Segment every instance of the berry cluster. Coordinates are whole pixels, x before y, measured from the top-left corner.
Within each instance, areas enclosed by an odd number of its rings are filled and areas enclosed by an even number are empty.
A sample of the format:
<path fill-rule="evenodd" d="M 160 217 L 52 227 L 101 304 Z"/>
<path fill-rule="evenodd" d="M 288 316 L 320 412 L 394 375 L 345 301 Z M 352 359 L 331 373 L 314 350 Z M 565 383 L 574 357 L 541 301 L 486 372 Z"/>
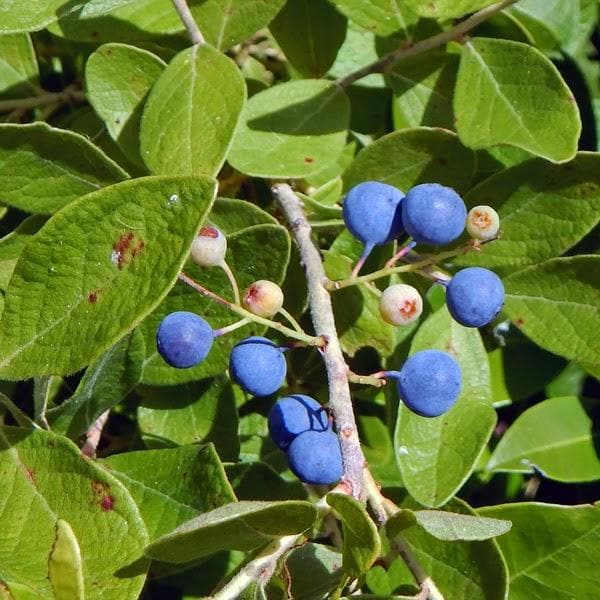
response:
<path fill-rule="evenodd" d="M 462 199 L 454 190 L 435 183 L 416 185 L 405 194 L 393 186 L 377 182 L 364 182 L 348 191 L 343 206 L 344 221 L 351 233 L 364 244 L 364 251 L 352 273 L 350 284 L 361 283 L 358 272 L 374 247 L 404 237 L 407 241 L 381 272 L 381 276 L 392 274 L 394 262 L 404 257 L 410 263 L 422 260 L 413 250 L 417 243 L 438 246 L 456 241 L 466 229 L 477 244 L 493 239 L 499 230 L 498 214 L 489 206 L 477 206 L 468 213 Z M 300 327 L 283 307 L 283 293 L 277 284 L 264 280 L 255 281 L 240 296 L 234 278 L 225 261 L 227 239 L 215 226 L 202 227 L 191 248 L 191 257 L 199 266 L 223 268 L 232 283 L 236 298 L 235 304 L 229 303 L 244 318 L 230 326 L 215 331 L 201 316 L 183 311 L 168 314 L 160 323 L 156 336 L 158 352 L 170 366 L 190 369 L 208 356 L 214 339 L 254 319 L 263 323 L 278 313 L 286 316 L 299 332 Z M 309 484 L 329 485 L 341 480 L 343 469 L 340 443 L 326 410 L 313 398 L 300 394 L 284 396 L 276 401 L 268 417 L 269 432 L 275 444 L 286 453 L 290 469 L 301 480 Z M 374 375 L 376 379 L 386 378 L 396 380 L 398 394 L 408 409 L 421 416 L 431 418 L 440 416 L 452 408 L 459 396 L 461 388 L 461 370 L 456 360 L 447 352 L 430 349 L 417 352 L 408 358 L 399 371 L 383 371 Z M 490 323 L 502 308 L 504 292 L 501 280 L 490 270 L 475 267 L 462 269 L 451 278 L 433 277 L 436 281 L 445 285 L 448 310 L 455 320 L 468 327 L 478 327 Z M 231 379 L 256 398 L 274 395 L 284 384 L 287 372 L 286 350 L 265 337 L 251 336 L 236 343 L 229 356 L 229 371 Z M 394 283 L 381 292 L 379 307 L 382 318 L 392 325 L 406 325 L 418 319 L 423 310 L 423 298 L 413 286 Z M 431 276 L 431 271 L 423 269 L 422 274 Z"/>

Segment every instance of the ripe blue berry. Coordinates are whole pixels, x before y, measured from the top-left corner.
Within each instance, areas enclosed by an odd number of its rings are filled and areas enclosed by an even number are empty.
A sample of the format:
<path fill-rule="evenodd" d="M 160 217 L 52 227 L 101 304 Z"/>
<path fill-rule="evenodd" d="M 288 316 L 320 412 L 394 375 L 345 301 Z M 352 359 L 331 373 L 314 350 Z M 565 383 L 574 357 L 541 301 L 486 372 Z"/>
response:
<path fill-rule="evenodd" d="M 308 430 L 324 431 L 328 430 L 328 416 L 320 404 L 314 399 L 306 395 L 296 394 L 279 399 L 271 409 L 268 419 L 269 432 L 274 442 L 282 449 L 286 449 L 296 436 Z"/>
<path fill-rule="evenodd" d="M 390 185 L 373 181 L 369 181 L 357 185 L 348 192 L 343 203 L 343 219 L 350 232 L 366 246 L 383 245 L 400 236 L 403 231 L 401 212 L 401 205 L 404 195 L 400 190 Z"/>
<path fill-rule="evenodd" d="M 413 186 L 407 193 L 402 205 L 402 219 L 404 227 L 409 235 L 417 242 L 432 245 L 448 244 L 460 236 L 464 230 L 467 211 L 464 203 L 460 196 L 452 189 L 435 183 L 429 183 Z"/>
<path fill-rule="evenodd" d="M 237 343 L 232 350 L 229 361 L 229 368 L 231 376 L 245 391 L 258 397 L 267 396 L 277 391 L 283 384 L 287 370 L 286 362 L 282 350 L 269 339 L 262 337 L 252 336 Z"/>
<path fill-rule="evenodd" d="M 322 431 L 310 430 L 299 434 L 290 444 L 287 451 L 289 466 L 293 473 L 303 482 L 316 485 L 328 485 L 336 483 L 341 479 L 343 473 L 341 451 L 337 435 L 331 430 Z"/>
<path fill-rule="evenodd" d="M 462 270 L 455 274 L 446 287 L 446 301 L 450 313 L 457 322 L 468 327 L 481 327 L 491 322 L 500 311 L 504 302 L 504 287 L 499 277 L 493 272 L 487 269 L 479 267 L 471 267 Z"/>
<path fill-rule="evenodd" d="M 444 414 L 454 405 L 460 393 L 462 377 L 460 367 L 454 358 L 447 353 L 437 350 L 425 350 L 416 353 L 408 358 L 399 373 L 395 371 L 387 374 L 397 379 L 397 388 L 400 397 L 408 408 L 419 415 L 426 417 L 434 417 Z"/>
<path fill-rule="evenodd" d="M 213 329 L 205 320 L 193 313 L 185 311 L 179 311 L 168 314 L 161 322 L 157 330 L 156 337 L 157 349 L 159 353 L 168 364 L 177 368 L 190 368 L 200 363 L 207 355 L 211 348 L 214 337 Z"/>

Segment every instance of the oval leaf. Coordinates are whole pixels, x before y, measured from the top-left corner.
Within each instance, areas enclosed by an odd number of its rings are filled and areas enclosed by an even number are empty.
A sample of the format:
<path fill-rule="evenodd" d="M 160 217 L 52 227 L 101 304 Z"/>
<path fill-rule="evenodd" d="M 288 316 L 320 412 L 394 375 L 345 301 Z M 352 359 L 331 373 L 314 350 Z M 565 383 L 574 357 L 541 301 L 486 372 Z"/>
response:
<path fill-rule="evenodd" d="M 533 47 L 519 42 L 482 38 L 476 38 L 464 45 L 458 73 L 454 102 L 457 131 L 462 141 L 471 148 L 484 148 L 499 144 L 507 144 L 521 148 L 554 162 L 563 162 L 571 159 L 575 155 L 581 128 L 581 122 L 577 105 L 570 90 L 551 61 Z"/>
<path fill-rule="evenodd" d="M 0 35 L 0 55 L 2 59 L 0 63 L 0 94 L 5 97 L 19 97 L 37 92 L 39 84 L 39 74 L 36 56 L 30 36 L 26 34 L 16 34 L 12 35 Z"/>
<path fill-rule="evenodd" d="M 160 538 L 146 548 L 146 554 L 152 558 L 172 563 L 186 563 L 215 553 L 221 550 L 230 549 L 248 551 L 266 543 L 276 537 L 301 533 L 311 526 L 316 517 L 316 510 L 312 504 L 303 501 L 259 502 L 242 501 L 232 503 L 208 512 L 182 525 L 170 533 Z"/>
<path fill-rule="evenodd" d="M 135 504 L 126 489 L 118 480 L 83 456 L 74 444 L 62 437 L 46 431 L 11 428 L 0 429 L 0 469 L 4 484 L 0 489 L 0 516 L 4 524 L 12 524 L 12 535 L 0 535 L 0 553 L 2 557 L 2 577 L 10 588 L 12 583 L 26 585 L 29 593 L 24 597 L 55 598 L 54 590 L 59 590 L 58 599 L 78 598 L 68 594 L 67 585 L 74 591 L 79 587 L 78 558 L 79 552 L 86 600 L 135 600 L 139 596 L 145 577 L 144 566 L 134 574 L 126 576 L 115 574 L 139 558 L 147 539 L 145 527 Z"/>
<path fill-rule="evenodd" d="M 429 0 L 425 2 L 422 0 L 406 0 L 406 4 L 418 15 L 425 17 L 443 20 L 459 17 L 494 3 L 493 0 Z"/>
<path fill-rule="evenodd" d="M 419 183 L 437 182 L 451 187 L 460 192 L 468 189 L 476 167 L 475 154 L 463 146 L 455 134 L 444 130 L 423 127 L 390 133 L 382 137 L 362 150 L 343 175 L 344 185 L 346 190 L 363 181 L 372 180 L 388 183 L 406 191 L 411 187 Z"/>
<path fill-rule="evenodd" d="M 597 448 L 600 441 L 600 433 L 594 427 L 594 416 L 600 416 L 597 403 L 581 401 L 573 396 L 546 400 L 528 409 L 518 417 L 501 439 L 494 451 L 486 467 L 489 471 L 538 472 L 551 479 L 564 482 L 577 482 L 594 481 L 600 479 L 600 459 L 597 452 Z"/>
<path fill-rule="evenodd" d="M 411 346 L 411 353 L 428 348 L 435 348 L 452 353 L 459 363 L 462 374 L 462 389 L 460 397 L 452 409 L 440 417 L 426 418 L 411 412 L 401 402 L 395 432 L 396 457 L 404 485 L 412 497 L 423 505 L 434 507 L 441 506 L 451 498 L 471 474 L 488 441 L 496 422 L 496 414 L 490 403 L 490 372 L 486 353 L 478 330 L 464 327 L 454 321 L 444 306 L 428 318 L 418 331 Z"/>
<path fill-rule="evenodd" d="M 214 175 L 219 171 L 225 159 L 246 98 L 246 86 L 240 71 L 232 60 L 206 44 L 200 46 L 196 45 L 181 52 L 170 62 L 152 89 L 143 112 L 140 137 L 142 156 L 149 169 L 156 174 L 182 174 L 187 175 L 204 173 Z"/>
<path fill-rule="evenodd" d="M 86 65 L 86 83 L 89 100 L 97 113 L 104 121 L 111 136 L 127 154 L 129 158 L 141 161 L 139 145 L 139 131 L 143 105 L 150 90 L 165 68 L 164 62 L 150 52 L 123 44 L 105 44 L 90 55 Z"/>
<path fill-rule="evenodd" d="M 6 294 L 6 305 L 0 321 L 0 371 L 4 378 L 17 379 L 38 375 L 71 373 L 85 366 L 137 324 L 154 309 L 173 284 L 187 255 L 192 241 L 212 202 L 215 190 L 214 181 L 206 178 L 150 177 L 124 182 L 89 195 L 70 205 L 49 220 L 21 254 Z"/>
<path fill-rule="evenodd" d="M 573 161 L 563 165 L 555 165 L 539 159 L 531 160 L 496 174 L 471 190 L 464 200 L 468 206 L 487 204 L 492 206 L 499 212 L 501 231 L 499 239 L 482 247 L 480 252 L 474 252 L 456 259 L 455 263 L 506 269 L 524 266 L 552 258 L 563 253 L 576 243 L 596 226 L 600 220 L 600 155 L 593 153 L 579 153 Z"/>
<path fill-rule="evenodd" d="M 525 334 L 541 347 L 567 358 L 593 364 L 600 364 L 600 340 L 598 336 L 600 329 L 600 255 L 580 256 L 554 259 L 512 274 L 505 279 L 506 297 L 505 312 Z"/>
<path fill-rule="evenodd" d="M 378 557 L 381 549 L 380 538 L 375 524 L 362 504 L 348 495 L 336 493 L 329 493 L 326 498 L 329 505 L 334 509 L 342 523 L 343 539 L 343 568 L 348 576 L 356 578 L 366 573 Z"/>
<path fill-rule="evenodd" d="M 409 29 L 418 19 L 417 15 L 401 0 L 332 0 L 333 4 L 350 19 L 365 29 L 379 36 L 386 37 L 398 31 Z"/>
<path fill-rule="evenodd" d="M 426 510 L 419 510 L 414 512 L 418 524 L 426 531 L 438 539 L 450 541 L 460 540 L 471 541 L 488 539 L 502 535 L 511 529 L 511 522 L 506 520 L 453 513 L 448 511 Z"/>
<path fill-rule="evenodd" d="M 234 138 L 228 160 L 237 169 L 249 175 L 274 178 L 300 178 L 316 172 L 335 161 L 343 152 L 346 140 L 350 110 L 348 98 L 334 83 L 320 80 L 303 80 L 280 84 L 254 95 L 248 102 L 239 127 Z"/>
<path fill-rule="evenodd" d="M 554 600 L 564 600 L 592 598 L 597 595 L 600 584 L 600 571 L 596 568 L 598 541 L 600 534 L 600 507 L 588 505 L 576 506 L 561 506 L 532 503 L 519 503 L 507 505 L 481 508 L 478 513 L 490 517 L 510 520 L 513 524 L 511 531 L 497 540 L 508 564 L 510 580 L 510 600 L 527 600 L 550 597 Z"/>
<path fill-rule="evenodd" d="M 4 203 L 31 213 L 53 213 L 79 197 L 125 179 L 129 176 L 85 137 L 75 132 L 53 128 L 42 122 L 24 125 L 0 124 L 0 200 Z"/>

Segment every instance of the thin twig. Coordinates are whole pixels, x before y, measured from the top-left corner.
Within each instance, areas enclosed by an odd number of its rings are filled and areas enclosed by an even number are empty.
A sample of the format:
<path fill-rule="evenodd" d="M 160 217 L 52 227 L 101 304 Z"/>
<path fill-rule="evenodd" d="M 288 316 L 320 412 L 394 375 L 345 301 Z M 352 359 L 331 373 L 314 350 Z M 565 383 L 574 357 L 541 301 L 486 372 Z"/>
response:
<path fill-rule="evenodd" d="M 277 184 L 272 188 L 295 238 L 306 273 L 310 309 L 315 332 L 326 339 L 327 343 L 322 352 L 329 385 L 329 402 L 339 434 L 344 470 L 344 479 L 354 497 L 360 499 L 364 498 L 363 471 L 366 461 L 361 447 L 354 415 L 348 380 L 348 367 L 344 359 L 337 334 L 330 295 L 323 285 L 327 280 L 319 252 L 311 238 L 311 228 L 303 212 L 301 202 L 288 184 Z"/>
<path fill-rule="evenodd" d="M 186 0 L 172 0 L 173 4 L 181 19 L 188 33 L 191 40 L 194 45 L 201 45 L 205 43 L 205 39 L 196 22 L 187 4 Z"/>
<path fill-rule="evenodd" d="M 68 88 L 61 92 L 53 93 L 45 93 L 39 96 L 24 98 L 19 98 L 0 101 L 0 113 L 11 112 L 17 110 L 27 110 L 57 103 L 64 103 L 74 101 L 81 102 L 86 100 L 86 96 L 84 92 Z"/>
<path fill-rule="evenodd" d="M 266 584 L 272 576 L 277 565 L 278 560 L 287 552 L 293 548 L 296 543 L 301 537 L 300 535 L 289 535 L 277 539 L 267 546 L 261 553 L 248 563 L 225 585 L 211 596 L 211 600 L 234 600 L 240 597 L 242 592 L 255 581 L 261 584 Z"/>
<path fill-rule="evenodd" d="M 452 28 L 426 39 L 417 42 L 406 47 L 401 47 L 385 55 L 376 61 L 336 81 L 337 86 L 344 88 L 373 73 L 384 73 L 397 62 L 433 49 L 452 41 L 461 39 L 464 35 L 496 13 L 513 4 L 519 0 L 503 0 L 484 8 L 469 17 Z"/>
<path fill-rule="evenodd" d="M 248 311 L 241 306 L 231 302 L 201 285 L 182 271 L 178 276 L 180 280 L 188 285 L 204 296 L 207 297 L 237 314 L 252 321 L 277 330 L 287 336 L 304 342 L 311 346 L 324 346 L 324 339 L 320 337 L 311 336 L 301 331 L 297 331 L 286 326 L 279 322 L 264 318 L 254 314 Z"/>

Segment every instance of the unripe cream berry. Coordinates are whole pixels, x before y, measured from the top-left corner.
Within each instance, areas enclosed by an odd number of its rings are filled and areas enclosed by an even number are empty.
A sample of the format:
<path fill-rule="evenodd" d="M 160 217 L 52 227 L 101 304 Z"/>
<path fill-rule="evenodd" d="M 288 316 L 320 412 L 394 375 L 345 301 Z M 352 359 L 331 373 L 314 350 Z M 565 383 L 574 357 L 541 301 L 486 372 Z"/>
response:
<path fill-rule="evenodd" d="M 218 228 L 211 226 L 202 226 L 191 247 L 190 254 L 195 263 L 201 266 L 206 267 L 220 266 L 224 260 L 227 247 L 227 241 L 225 236 Z"/>
<path fill-rule="evenodd" d="M 245 290 L 242 300 L 243 305 L 247 310 L 256 315 L 263 317 L 271 317 L 277 313 L 282 307 L 284 298 L 282 290 L 276 283 L 266 280 L 258 280 L 252 284 Z"/>
<path fill-rule="evenodd" d="M 380 313 L 384 321 L 393 325 L 407 325 L 419 318 L 423 310 L 423 302 L 420 294 L 414 287 L 404 284 L 396 284 L 385 289 L 380 299 L 379 306 Z"/>
<path fill-rule="evenodd" d="M 477 240 L 485 241 L 493 239 L 499 231 L 500 221 L 498 213 L 491 207 L 486 205 L 481 205 L 472 208 L 468 213 L 466 227 L 468 232 L 471 237 Z"/>

